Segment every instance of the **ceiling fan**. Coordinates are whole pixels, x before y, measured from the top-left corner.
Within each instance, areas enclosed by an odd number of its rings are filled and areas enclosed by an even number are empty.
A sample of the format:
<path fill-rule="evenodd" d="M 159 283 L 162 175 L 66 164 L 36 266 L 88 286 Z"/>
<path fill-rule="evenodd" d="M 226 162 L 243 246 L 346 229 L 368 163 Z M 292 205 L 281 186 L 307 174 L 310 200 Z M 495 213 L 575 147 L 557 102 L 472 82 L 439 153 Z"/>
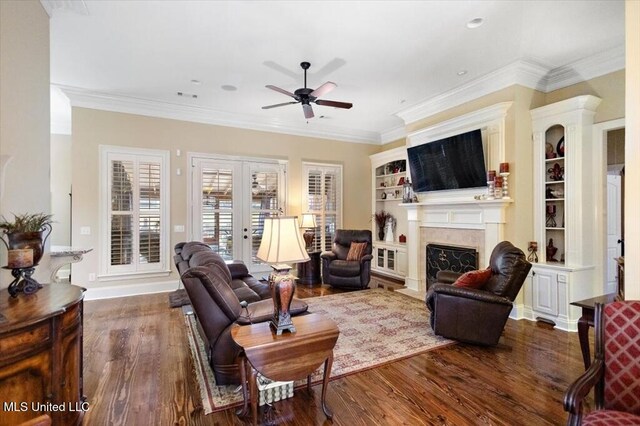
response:
<path fill-rule="evenodd" d="M 324 106 L 330 106 L 338 108 L 349 109 L 354 105 L 350 103 L 318 99 L 338 86 L 334 83 L 329 81 L 323 84 L 314 90 L 307 87 L 307 69 L 312 65 L 308 62 L 302 62 L 300 65 L 304 72 L 304 88 L 297 89 L 294 93 L 272 85 L 265 85 L 270 89 L 292 97 L 295 101 L 288 102 L 266 106 L 263 106 L 262 109 L 269 109 L 287 105 L 301 103 L 305 118 L 309 119 L 314 117 L 314 115 L 311 103 Z"/>

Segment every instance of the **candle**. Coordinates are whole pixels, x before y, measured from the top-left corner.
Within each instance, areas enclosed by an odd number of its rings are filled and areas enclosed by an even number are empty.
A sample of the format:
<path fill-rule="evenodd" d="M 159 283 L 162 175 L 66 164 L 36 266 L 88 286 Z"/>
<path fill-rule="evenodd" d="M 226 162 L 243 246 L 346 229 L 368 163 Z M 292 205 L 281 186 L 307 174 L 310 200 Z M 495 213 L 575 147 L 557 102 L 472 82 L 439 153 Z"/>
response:
<path fill-rule="evenodd" d="M 503 185 L 503 178 L 498 176 L 499 177 L 495 177 L 495 186 L 498 187 L 502 187 Z"/>
<path fill-rule="evenodd" d="M 505 163 L 507 162 L 503 163 L 500 163 L 499 167 L 500 173 L 509 173 L 509 163 Z"/>
<path fill-rule="evenodd" d="M 8 251 L 8 267 L 14 269 L 21 268 L 25 268 L 33 266 L 33 249 L 15 249 Z"/>
<path fill-rule="evenodd" d="M 556 213 L 556 206 L 552 204 L 551 205 L 547 205 L 547 213 L 551 215 Z"/>
<path fill-rule="evenodd" d="M 494 170 L 489 170 L 488 175 L 488 181 L 494 181 L 496 177 L 496 171 Z"/>

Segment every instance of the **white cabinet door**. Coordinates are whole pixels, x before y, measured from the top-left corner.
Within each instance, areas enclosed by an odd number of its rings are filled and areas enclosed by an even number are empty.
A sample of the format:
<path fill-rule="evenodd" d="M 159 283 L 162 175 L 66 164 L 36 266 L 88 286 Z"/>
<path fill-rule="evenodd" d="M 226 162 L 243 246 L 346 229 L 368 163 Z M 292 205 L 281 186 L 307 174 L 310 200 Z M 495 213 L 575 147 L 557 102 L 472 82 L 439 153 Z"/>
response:
<path fill-rule="evenodd" d="M 398 250 L 397 252 L 396 259 L 396 268 L 397 266 L 396 272 L 403 277 L 406 276 L 407 264 L 407 255 L 406 251 L 402 250 Z"/>
<path fill-rule="evenodd" d="M 539 270 L 535 270 L 533 274 L 533 309 L 536 313 L 545 314 L 556 317 L 558 314 L 558 290 L 557 273 L 551 271 Z"/>

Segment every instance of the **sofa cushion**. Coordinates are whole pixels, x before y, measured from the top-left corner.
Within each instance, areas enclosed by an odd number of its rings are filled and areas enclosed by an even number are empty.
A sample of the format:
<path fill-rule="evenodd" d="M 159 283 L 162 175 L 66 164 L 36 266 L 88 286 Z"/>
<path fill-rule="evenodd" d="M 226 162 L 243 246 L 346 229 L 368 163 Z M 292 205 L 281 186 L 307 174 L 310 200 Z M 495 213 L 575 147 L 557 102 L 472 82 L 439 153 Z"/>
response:
<path fill-rule="evenodd" d="M 475 270 L 467 272 L 457 278 L 453 285 L 457 287 L 464 287 L 469 288 L 480 289 L 484 286 L 491 276 L 492 271 L 489 267 L 488 269 L 479 270 Z"/>
<path fill-rule="evenodd" d="M 241 309 L 239 300 L 236 294 L 224 280 L 223 275 L 218 268 L 198 266 L 191 268 L 185 272 L 184 277 L 189 278 L 194 277 L 200 279 L 210 296 L 214 301 L 231 321 L 235 321 L 239 315 Z"/>
<path fill-rule="evenodd" d="M 232 279 L 231 274 L 223 258 L 218 254 L 210 250 L 200 251 L 193 253 L 189 261 L 189 267 L 203 266 L 217 268 L 219 272 L 223 274 L 225 282 L 229 283 Z"/>
<path fill-rule="evenodd" d="M 360 275 L 360 262 L 358 261 L 334 260 L 329 266 L 329 270 L 332 275 L 340 277 L 352 277 Z"/>
<path fill-rule="evenodd" d="M 250 303 L 257 302 L 263 299 L 254 291 L 241 280 L 237 279 L 233 279 L 231 283 L 232 288 L 237 297 L 241 301 L 247 301 L 245 302 Z"/>
<path fill-rule="evenodd" d="M 358 261 L 364 256 L 368 243 L 364 242 L 360 243 L 356 242 L 352 242 L 350 246 L 349 251 L 346 258 L 347 261 Z"/>
<path fill-rule="evenodd" d="M 183 245 L 181 249 L 180 254 L 184 260 L 189 260 L 194 253 L 201 251 L 211 251 L 209 246 L 201 242 L 193 241 L 194 242 L 189 242 Z"/>

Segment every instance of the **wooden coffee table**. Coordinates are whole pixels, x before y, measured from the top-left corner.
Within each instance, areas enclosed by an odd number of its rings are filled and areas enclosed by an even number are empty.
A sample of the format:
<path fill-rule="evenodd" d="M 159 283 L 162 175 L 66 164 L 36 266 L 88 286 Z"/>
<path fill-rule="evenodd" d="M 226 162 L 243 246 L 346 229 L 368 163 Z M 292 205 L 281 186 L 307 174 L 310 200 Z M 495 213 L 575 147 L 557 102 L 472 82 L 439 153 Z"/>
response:
<path fill-rule="evenodd" d="M 236 325 L 231 330 L 232 339 L 243 349 L 243 355 L 239 357 L 239 362 L 244 400 L 244 405 L 237 415 L 246 416 L 250 400 L 253 425 L 257 424 L 257 409 L 258 393 L 256 379 L 257 373 L 276 381 L 289 381 L 307 378 L 307 389 L 311 389 L 311 374 L 324 362 L 324 370 L 321 399 L 323 412 L 329 420 L 333 416 L 326 403 L 326 391 L 333 360 L 333 350 L 339 335 L 339 329 L 333 320 L 317 314 L 296 316 L 292 319 L 297 331 L 293 333 L 286 332 L 279 336 L 272 332 L 267 322 L 243 326 Z"/>
<path fill-rule="evenodd" d="M 585 370 L 589 368 L 591 362 L 590 357 L 589 328 L 594 326 L 594 316 L 595 304 L 600 303 L 605 304 L 613 302 L 617 295 L 612 293 L 584 300 L 573 302 L 570 304 L 582 308 L 582 314 L 578 321 L 578 333 Z"/>

